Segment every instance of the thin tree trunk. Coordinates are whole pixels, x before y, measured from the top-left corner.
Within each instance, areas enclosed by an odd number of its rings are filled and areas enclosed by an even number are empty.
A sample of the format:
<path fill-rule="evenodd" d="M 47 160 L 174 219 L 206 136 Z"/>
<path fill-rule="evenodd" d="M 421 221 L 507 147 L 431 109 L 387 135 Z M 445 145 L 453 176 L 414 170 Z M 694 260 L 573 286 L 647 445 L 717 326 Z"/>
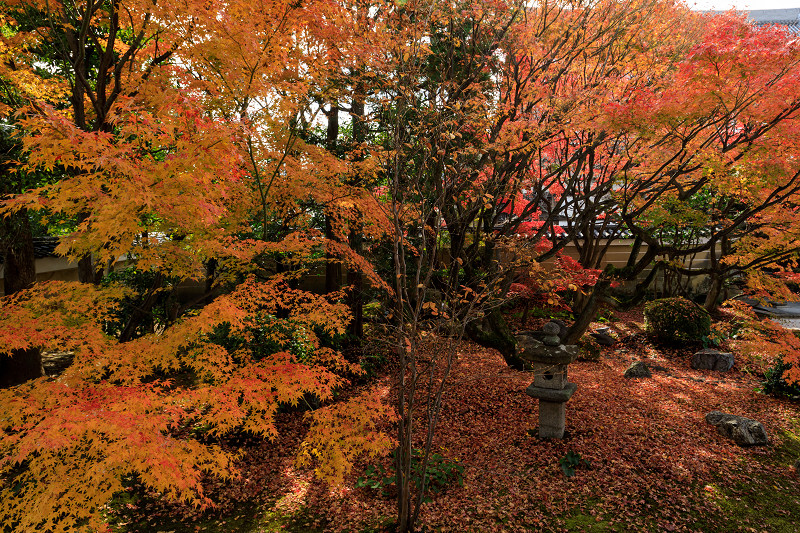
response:
<path fill-rule="evenodd" d="M 637 262 L 639 254 L 643 240 L 642 240 L 641 236 L 637 235 L 632 246 L 632 248 L 627 261 L 626 266 L 630 268 L 634 268 Z"/>
<path fill-rule="evenodd" d="M 98 285 L 102 282 L 104 275 L 104 268 L 98 268 L 98 265 L 91 254 L 85 254 L 78 262 L 78 280 L 82 283 L 86 283 Z"/>
<path fill-rule="evenodd" d="M 350 288 L 347 301 L 352 316 L 352 320 L 349 327 L 350 333 L 359 339 L 363 339 L 364 335 L 363 300 L 364 282 L 362 273 L 355 269 L 349 269 L 347 275 L 347 281 Z M 351 230 L 349 238 L 352 249 L 360 256 L 363 252 L 363 238 L 361 233 L 360 226 Z"/>
<path fill-rule="evenodd" d="M 342 273 L 342 266 L 337 257 L 330 252 L 326 250 L 325 279 L 325 292 L 328 293 L 334 292 L 340 289 Z M 325 216 L 325 236 L 327 241 L 332 242 L 335 240 L 330 216 Z"/>
<path fill-rule="evenodd" d="M 33 238 L 27 211 L 21 210 L 4 217 L 0 226 L 0 252 L 3 257 L 4 281 L 4 294 L 9 295 L 32 286 L 36 276 Z"/>
<path fill-rule="evenodd" d="M 331 251 L 326 249 L 325 288 L 325 292 L 330 293 L 339 290 L 341 285 L 342 269 L 341 263 Z M 326 149 L 335 154 L 337 149 L 339 132 L 339 108 L 337 103 L 333 103 L 326 114 L 328 122 L 326 136 Z M 325 237 L 328 242 L 334 242 L 336 239 L 333 229 L 332 218 L 328 213 L 325 217 Z"/>
<path fill-rule="evenodd" d="M 711 286 L 706 298 L 703 306 L 706 311 L 713 313 L 716 309 L 719 298 L 722 292 L 724 279 L 721 275 L 714 273 L 711 278 Z"/>
<path fill-rule="evenodd" d="M 82 283 L 89 283 L 99 285 L 103 278 L 103 268 L 98 269 L 98 265 L 90 253 L 87 253 L 78 260 L 78 280 Z M 78 214 L 77 220 L 79 224 L 88 218 L 89 214 L 85 211 Z"/>
<path fill-rule="evenodd" d="M 155 277 L 153 284 L 146 295 L 142 303 L 135 308 L 128 322 L 120 335 L 119 342 L 127 342 L 133 339 L 139 326 L 147 315 L 150 313 L 157 300 L 159 290 L 163 283 L 163 276 L 159 271 Z"/>
<path fill-rule="evenodd" d="M 206 263 L 205 293 L 211 293 L 214 287 L 214 282 L 216 278 L 216 270 L 218 265 L 218 261 L 214 258 L 210 258 Z"/>
<path fill-rule="evenodd" d="M 353 318 L 350 327 L 350 333 L 359 339 L 363 339 L 364 333 L 363 307 L 364 301 L 364 281 L 362 272 L 354 268 L 349 268 L 347 274 L 347 281 L 350 286 L 350 292 L 348 296 L 348 305 Z M 365 91 L 363 84 L 357 84 L 351 107 L 351 115 L 353 123 L 353 142 L 358 146 L 366 142 L 368 130 L 365 120 L 365 104 L 363 95 Z M 349 234 L 349 243 L 354 252 L 359 255 L 364 254 L 364 242 L 361 223 L 354 221 Z"/>

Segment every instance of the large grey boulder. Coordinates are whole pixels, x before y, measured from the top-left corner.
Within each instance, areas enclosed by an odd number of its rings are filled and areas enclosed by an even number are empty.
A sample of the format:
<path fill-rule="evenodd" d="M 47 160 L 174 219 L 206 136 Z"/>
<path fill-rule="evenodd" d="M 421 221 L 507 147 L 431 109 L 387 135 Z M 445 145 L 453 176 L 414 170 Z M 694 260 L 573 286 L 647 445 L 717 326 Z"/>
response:
<path fill-rule="evenodd" d="M 695 353 L 692 359 L 691 366 L 694 369 L 713 370 L 723 372 L 729 371 L 734 365 L 735 359 L 733 354 L 707 348 Z"/>
<path fill-rule="evenodd" d="M 732 440 L 740 446 L 746 447 L 767 445 L 769 442 L 767 432 L 762 424 L 754 420 L 744 417 L 730 414 L 726 414 L 718 411 L 712 411 L 707 414 L 705 418 L 707 423 L 716 427 L 719 434 Z"/>
<path fill-rule="evenodd" d="M 624 377 L 627 378 L 648 378 L 652 376 L 651 372 L 646 363 L 642 361 L 636 361 L 625 370 Z"/>

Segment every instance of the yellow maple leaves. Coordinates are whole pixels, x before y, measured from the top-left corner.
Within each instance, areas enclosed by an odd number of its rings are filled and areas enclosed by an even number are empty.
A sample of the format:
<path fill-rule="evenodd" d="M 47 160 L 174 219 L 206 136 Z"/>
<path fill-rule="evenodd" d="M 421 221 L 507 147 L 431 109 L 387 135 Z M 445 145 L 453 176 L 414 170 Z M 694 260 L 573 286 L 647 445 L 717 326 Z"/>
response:
<path fill-rule="evenodd" d="M 373 456 L 386 454 L 393 441 L 379 429 L 391 415 L 391 411 L 383 398 L 386 392 L 376 388 L 343 402 L 314 412 L 312 426 L 302 446 L 298 461 L 299 465 L 316 465 L 315 472 L 318 476 L 333 483 L 341 483 L 351 467 L 356 457 L 362 454 Z"/>

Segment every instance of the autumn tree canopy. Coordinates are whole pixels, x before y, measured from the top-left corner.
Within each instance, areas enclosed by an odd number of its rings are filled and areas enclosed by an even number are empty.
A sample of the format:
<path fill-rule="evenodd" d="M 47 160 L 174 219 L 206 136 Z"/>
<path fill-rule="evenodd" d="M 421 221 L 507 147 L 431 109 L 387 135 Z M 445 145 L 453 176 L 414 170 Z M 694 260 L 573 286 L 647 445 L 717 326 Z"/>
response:
<path fill-rule="evenodd" d="M 533 274 L 560 280 L 543 286 L 569 300 L 577 317 L 568 338 L 579 338 L 615 281 L 640 281 L 644 271 L 711 276 L 710 306 L 724 281 L 746 274 L 757 289 L 765 288 L 762 267 L 790 267 L 798 249 L 796 213 L 800 188 L 797 124 L 800 100 L 797 41 L 778 28 L 755 28 L 740 17 L 699 15 L 670 0 L 519 2 L 515 1 L 353 0 L 178 2 L 123 0 L 67 2 L 16 0 L 2 4 L 0 65 L 2 127 L 12 129 L 19 156 L 3 168 L 3 177 L 47 175 L 16 189 L 4 187 L 0 216 L 40 219 L 63 233 L 58 252 L 81 263 L 81 283 L 38 283 L 1 300 L 0 354 L 29 350 L 71 351 L 75 360 L 58 378 L 37 378 L 0 392 L 0 515 L 5 528 L 27 532 L 103 528 L 102 506 L 133 479 L 172 498 L 209 506 L 202 479 L 234 476 L 233 457 L 218 440 L 241 432 L 269 439 L 276 437 L 275 413 L 305 405 L 315 408 L 302 459 L 326 479 L 340 482 L 357 455 L 385 453 L 392 441 L 376 428 L 393 410 L 377 393 L 347 395 L 348 401 L 334 400 L 363 370 L 341 352 L 352 319 L 360 323 L 366 293 L 381 303 L 398 366 L 396 414 L 400 529 L 413 530 L 426 488 L 410 486 L 413 425 L 424 409 L 427 460 L 452 359 L 463 334 L 500 349 L 510 366 L 523 367 L 499 309 L 513 283 Z M 636 238 L 627 267 L 600 271 L 609 244 L 624 234 Z M 445 339 L 440 358 L 418 365 L 418 341 L 433 330 Z M 326 294 L 307 290 L 304 279 L 327 266 L 330 280 Z M 684 259 L 709 250 L 710 267 L 690 273 Z M 130 262 L 132 285 L 110 271 L 120 258 Z M 178 287 L 189 279 L 203 287 L 196 298 L 181 297 Z M 578 248 L 578 262 L 561 257 L 568 244 Z M 154 321 L 156 302 L 169 299 L 165 312 Z M 557 258 L 557 275 L 540 266 Z M 415 396 L 425 384 L 426 403 Z"/>

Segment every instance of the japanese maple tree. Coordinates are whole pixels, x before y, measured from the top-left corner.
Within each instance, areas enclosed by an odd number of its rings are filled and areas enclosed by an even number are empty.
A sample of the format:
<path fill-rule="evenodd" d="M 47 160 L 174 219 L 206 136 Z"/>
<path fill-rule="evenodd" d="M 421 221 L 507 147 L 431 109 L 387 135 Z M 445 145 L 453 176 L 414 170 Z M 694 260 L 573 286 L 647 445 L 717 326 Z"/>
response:
<path fill-rule="evenodd" d="M 132 328 L 109 329 L 110 317 L 128 291 L 114 284 L 98 287 L 83 283 L 42 283 L 3 300 L 1 353 L 32 348 L 73 352 L 75 361 L 56 380 L 38 379 L 0 392 L 4 417 L 0 430 L 0 484 L 3 524 L 19 531 L 103 528 L 102 508 L 127 480 L 135 479 L 167 496 L 205 506 L 203 476 L 232 477 L 232 458 L 214 440 L 238 431 L 273 439 L 276 430 L 273 418 L 280 406 L 295 406 L 310 394 L 324 405 L 358 369 L 320 339 L 343 334 L 350 316 L 338 293 L 323 297 L 295 288 L 299 270 L 291 274 L 252 263 L 265 254 L 283 254 L 299 263 L 319 247 L 302 208 L 312 194 L 348 205 L 375 201 L 356 187 L 342 188 L 334 178 L 344 167 L 322 149 L 298 143 L 296 131 L 285 123 L 297 123 L 315 76 L 324 76 L 325 69 L 318 69 L 314 20 L 323 9 L 335 14 L 336 3 L 318 2 L 304 6 L 265 2 L 261 20 L 244 16 L 253 6 L 236 2 L 214 7 L 206 3 L 86 2 L 79 4 L 23 2 L 7 4 L 5 14 L 10 27 L 5 42 L 19 87 L 27 82 L 68 88 L 69 99 L 30 93 L 19 122 L 25 132 L 26 168 L 60 172 L 64 179 L 6 200 L 3 210 L 37 209 L 78 223 L 57 251 L 101 266 L 125 256 L 139 269 L 155 272 L 151 295 L 161 290 L 164 278 L 205 279 L 212 261 L 218 266 L 208 295 L 194 306 L 183 307 L 162 332 L 131 334 Z M 339 480 L 359 452 L 377 453 L 388 444 L 373 424 L 386 410 L 374 394 L 317 410 L 306 456 L 318 462 L 321 475 Z M 287 331 L 302 331 L 305 351 L 291 351 Z M 295 64 L 298 74 L 293 77 L 273 66 Z M 272 237 L 266 232 L 275 225 L 288 229 Z M 351 254 L 353 263 L 369 272 L 366 262 Z M 358 421 L 359 432 L 348 431 L 346 420 Z"/>

